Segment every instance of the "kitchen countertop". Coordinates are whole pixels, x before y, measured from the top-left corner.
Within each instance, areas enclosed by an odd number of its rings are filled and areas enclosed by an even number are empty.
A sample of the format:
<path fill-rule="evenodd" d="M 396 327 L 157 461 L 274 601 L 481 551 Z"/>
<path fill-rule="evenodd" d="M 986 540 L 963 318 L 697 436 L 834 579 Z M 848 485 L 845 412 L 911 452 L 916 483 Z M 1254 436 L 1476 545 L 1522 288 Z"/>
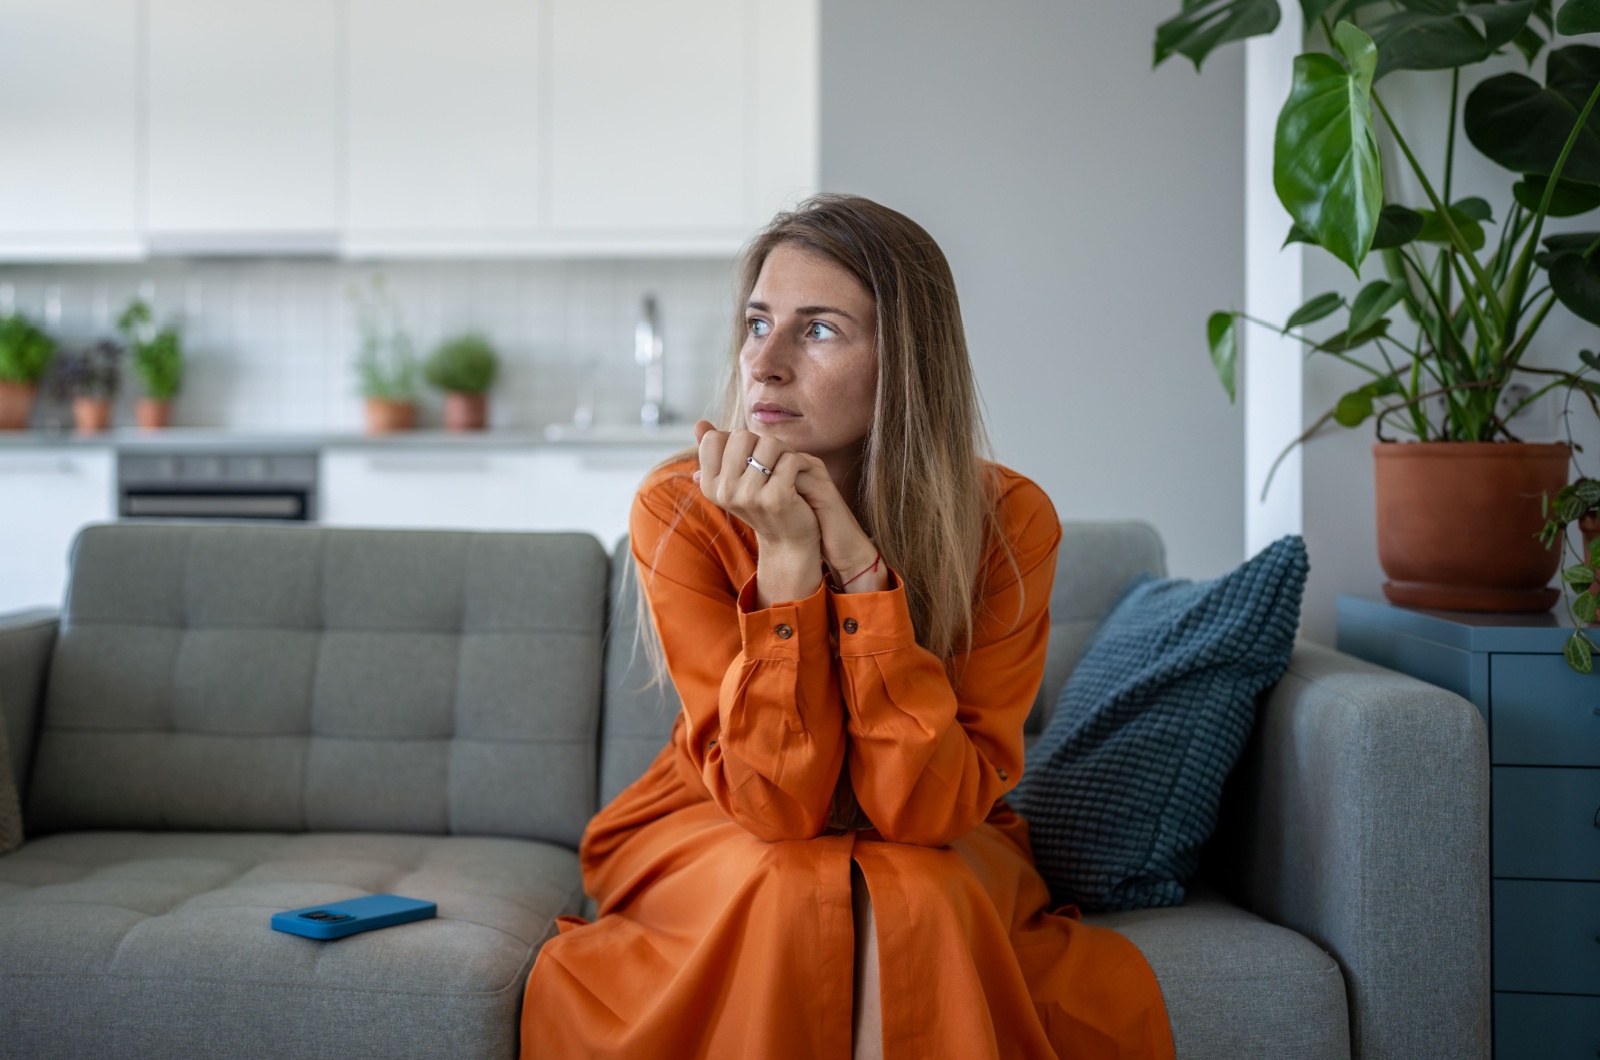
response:
<path fill-rule="evenodd" d="M 180 427 L 146 432 L 137 428 L 118 428 L 95 434 L 38 430 L 0 431 L 0 451 L 69 447 L 156 450 L 188 449 L 273 451 L 277 450 L 450 448 L 454 449 L 517 448 L 656 447 L 681 448 L 694 445 L 693 427 L 689 424 L 673 424 L 653 430 L 629 425 L 600 425 L 583 431 L 563 424 L 540 431 L 507 429 L 470 432 L 415 430 L 373 436 L 358 432 L 289 430 L 278 431 Z"/>

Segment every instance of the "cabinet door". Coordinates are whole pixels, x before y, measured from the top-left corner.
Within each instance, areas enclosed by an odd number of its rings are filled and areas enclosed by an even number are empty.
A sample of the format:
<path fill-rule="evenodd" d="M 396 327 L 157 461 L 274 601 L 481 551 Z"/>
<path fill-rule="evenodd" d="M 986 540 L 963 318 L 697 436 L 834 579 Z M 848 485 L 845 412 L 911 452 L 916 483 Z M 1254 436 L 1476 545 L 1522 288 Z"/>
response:
<path fill-rule="evenodd" d="M 0 261 L 63 257 L 131 257 L 141 252 L 137 195 L 137 106 L 138 0 L 9 0 L 0 6 L 0 186 Z"/>
<path fill-rule="evenodd" d="M 750 211 L 751 111 L 748 0 L 691 0 L 668 4 L 653 0 L 551 0 L 549 135 L 551 223 L 554 229 L 598 233 L 744 233 Z"/>
<path fill-rule="evenodd" d="M 642 447 L 599 447 L 546 451 L 542 456 L 540 489 L 531 525 L 538 530 L 588 532 L 599 538 L 608 552 L 613 550 L 619 538 L 628 531 L 628 520 L 635 494 L 651 468 L 678 450 L 674 448 Z"/>
<path fill-rule="evenodd" d="M 323 523 L 338 526 L 486 530 L 531 530 L 533 500 L 539 485 L 538 457 L 534 454 L 483 451 L 397 450 L 393 451 L 325 451 L 321 457 L 319 496 Z"/>
<path fill-rule="evenodd" d="M 66 448 L 0 451 L 0 538 L 0 613 L 36 607 L 62 607 L 67 580 L 69 551 L 76 532 L 90 522 L 110 520 L 114 517 L 114 456 L 111 450 Z"/>
<path fill-rule="evenodd" d="M 529 0 L 350 0 L 348 45 L 346 249 L 357 252 L 495 245 L 530 238 L 538 223 L 538 4 Z"/>
<path fill-rule="evenodd" d="M 338 5 L 321 0 L 148 0 L 148 219 L 152 245 L 158 249 L 208 248 L 208 238 L 224 240 L 225 249 L 273 249 L 281 239 L 289 249 L 300 239 L 333 247 L 337 228 L 339 127 Z"/>

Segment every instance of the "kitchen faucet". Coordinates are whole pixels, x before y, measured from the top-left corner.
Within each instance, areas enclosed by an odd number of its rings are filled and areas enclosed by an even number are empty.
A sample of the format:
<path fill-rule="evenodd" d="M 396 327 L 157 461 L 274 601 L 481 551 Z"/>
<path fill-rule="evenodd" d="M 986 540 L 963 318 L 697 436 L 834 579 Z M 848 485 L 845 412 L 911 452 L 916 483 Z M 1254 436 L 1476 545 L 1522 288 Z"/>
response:
<path fill-rule="evenodd" d="M 654 295 L 646 295 L 643 299 L 642 310 L 635 329 L 635 361 L 645 369 L 644 401 L 641 407 L 641 425 L 654 428 L 670 421 L 672 415 L 665 409 L 664 372 L 664 348 Z"/>

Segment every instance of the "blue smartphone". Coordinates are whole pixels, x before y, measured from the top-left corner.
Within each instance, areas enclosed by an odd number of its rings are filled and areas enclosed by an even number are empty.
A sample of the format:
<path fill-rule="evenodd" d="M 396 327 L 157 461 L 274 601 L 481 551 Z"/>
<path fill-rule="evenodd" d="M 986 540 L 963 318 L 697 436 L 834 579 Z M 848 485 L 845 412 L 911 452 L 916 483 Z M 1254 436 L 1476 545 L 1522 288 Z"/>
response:
<path fill-rule="evenodd" d="M 389 894 L 376 894 L 359 898 L 276 913 L 271 918 L 271 927 L 276 930 L 316 939 L 336 939 L 356 933 L 434 917 L 437 913 L 436 903 Z"/>

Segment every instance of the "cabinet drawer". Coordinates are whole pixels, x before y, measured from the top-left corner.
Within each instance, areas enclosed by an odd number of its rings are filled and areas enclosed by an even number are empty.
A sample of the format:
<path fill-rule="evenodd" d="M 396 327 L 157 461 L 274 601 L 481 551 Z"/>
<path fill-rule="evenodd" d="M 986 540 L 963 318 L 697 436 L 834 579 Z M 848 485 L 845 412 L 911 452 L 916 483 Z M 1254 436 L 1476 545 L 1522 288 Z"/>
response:
<path fill-rule="evenodd" d="M 1600 997 L 1590 997 L 1495 993 L 1494 1060 L 1593 1060 L 1600 1051 Z"/>
<path fill-rule="evenodd" d="M 1571 670 L 1562 655 L 1494 653 L 1490 657 L 1491 760 L 1494 765 L 1547 765 L 1600 766 L 1600 679 Z"/>
<path fill-rule="evenodd" d="M 1493 885 L 1494 986 L 1496 990 L 1547 993 L 1600 994 L 1600 883 L 1495 879 Z"/>
<path fill-rule="evenodd" d="M 1496 767 L 1492 769 L 1492 796 L 1493 876 L 1504 877 L 1586 880 L 1600 880 L 1600 769 L 1532 768 Z"/>

